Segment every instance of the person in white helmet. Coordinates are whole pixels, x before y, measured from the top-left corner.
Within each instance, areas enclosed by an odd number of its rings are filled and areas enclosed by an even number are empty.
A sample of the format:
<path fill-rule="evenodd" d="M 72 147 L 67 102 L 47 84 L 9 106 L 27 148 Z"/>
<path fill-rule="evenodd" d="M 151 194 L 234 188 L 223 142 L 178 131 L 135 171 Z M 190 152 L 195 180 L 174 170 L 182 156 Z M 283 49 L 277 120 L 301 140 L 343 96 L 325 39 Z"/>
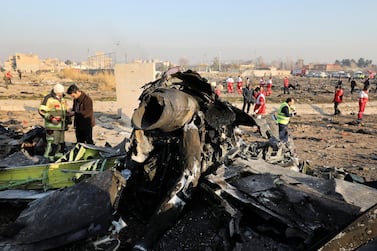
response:
<path fill-rule="evenodd" d="M 61 156 L 65 151 L 65 132 L 68 128 L 68 123 L 69 117 L 67 111 L 67 102 L 64 96 L 64 86 L 58 83 L 53 88 L 49 94 L 45 96 L 40 105 L 38 111 L 40 115 L 44 118 L 44 124 L 46 131 L 46 138 L 47 144 L 44 156 L 52 161 Z"/>

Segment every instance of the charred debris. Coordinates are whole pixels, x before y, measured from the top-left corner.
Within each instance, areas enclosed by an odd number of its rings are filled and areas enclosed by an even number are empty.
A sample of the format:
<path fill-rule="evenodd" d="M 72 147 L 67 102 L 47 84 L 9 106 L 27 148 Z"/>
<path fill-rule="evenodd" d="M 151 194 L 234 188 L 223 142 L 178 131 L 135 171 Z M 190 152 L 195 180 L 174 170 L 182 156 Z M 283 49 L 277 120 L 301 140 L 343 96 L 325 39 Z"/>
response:
<path fill-rule="evenodd" d="M 376 217 L 377 191 L 373 188 L 357 183 L 357 176 L 350 182 L 328 175 L 327 179 L 305 174 L 310 169 L 303 161 L 300 165 L 294 150 L 294 143 L 283 144 L 276 138 L 276 125 L 264 119 L 255 119 L 229 103 L 220 99 L 213 91 L 210 84 L 196 72 L 172 68 L 155 81 L 146 84 L 139 98 L 140 102 L 132 117 L 132 135 L 118 146 L 104 148 L 79 144 L 54 164 L 35 162 L 14 166 L 15 159 L 2 162 L 0 173 L 1 190 L 0 195 L 1 205 L 0 246 L 2 250 L 247 250 L 352 250 L 373 247 L 377 231 Z M 38 156 L 38 148 L 44 141 L 39 127 L 22 138 L 18 135 L 11 148 L 3 149 L 3 161 L 22 151 L 26 155 L 24 146 L 28 146 L 27 156 Z M 37 177 L 29 179 L 22 176 L 16 183 L 12 175 L 23 173 L 25 167 Z M 246 139 L 249 134 L 258 135 L 262 140 L 252 143 Z M 54 179 L 64 180 L 60 188 L 52 185 Z M 10 196 L 14 192 L 18 196 Z"/>

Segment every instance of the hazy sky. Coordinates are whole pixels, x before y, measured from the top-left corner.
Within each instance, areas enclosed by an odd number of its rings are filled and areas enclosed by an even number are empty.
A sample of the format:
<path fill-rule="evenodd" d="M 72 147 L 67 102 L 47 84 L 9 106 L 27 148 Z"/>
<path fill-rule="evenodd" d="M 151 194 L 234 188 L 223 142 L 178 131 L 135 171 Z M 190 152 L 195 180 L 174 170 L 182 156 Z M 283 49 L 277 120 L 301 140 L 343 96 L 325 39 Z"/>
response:
<path fill-rule="evenodd" d="M 2 2 L 0 9 L 0 62 L 17 53 L 37 53 L 41 58 L 56 57 L 62 60 L 85 61 L 87 56 L 99 51 L 107 53 L 115 51 L 118 63 L 135 59 L 153 59 L 170 60 L 177 64 L 181 58 L 186 58 L 190 63 L 211 62 L 218 56 L 222 61 L 253 59 L 261 57 L 268 62 L 275 60 L 296 60 L 301 57 L 305 63 L 332 63 L 337 59 L 368 59 L 377 64 L 377 0 L 319 0 L 315 1 L 297 0 L 193 0 L 189 1 L 159 0 L 47 0 L 14 0 Z"/>

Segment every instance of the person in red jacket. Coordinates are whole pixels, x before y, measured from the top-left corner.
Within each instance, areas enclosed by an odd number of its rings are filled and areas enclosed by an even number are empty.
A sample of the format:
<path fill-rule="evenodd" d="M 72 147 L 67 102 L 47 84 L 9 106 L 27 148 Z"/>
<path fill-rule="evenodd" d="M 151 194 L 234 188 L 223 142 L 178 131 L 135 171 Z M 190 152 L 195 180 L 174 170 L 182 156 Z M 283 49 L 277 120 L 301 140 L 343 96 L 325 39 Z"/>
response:
<path fill-rule="evenodd" d="M 341 114 L 341 113 L 338 107 L 339 107 L 339 105 L 342 101 L 344 92 L 341 85 L 337 85 L 335 91 L 333 102 L 334 102 L 334 115 L 336 115 Z"/>
<path fill-rule="evenodd" d="M 284 80 L 284 87 L 283 85 L 284 94 L 290 94 L 289 89 L 289 81 L 288 77 L 285 77 Z"/>
<path fill-rule="evenodd" d="M 261 118 L 261 115 L 264 115 L 266 112 L 266 99 L 264 93 L 262 92 L 261 91 L 260 87 L 256 87 L 254 93 L 255 91 L 256 99 L 254 109 L 254 114 L 258 115 L 257 116 L 257 118 Z"/>
<path fill-rule="evenodd" d="M 360 124 L 362 120 L 366 105 L 368 101 L 368 87 L 364 86 L 363 90 L 360 91 L 359 96 L 359 109 L 357 123 Z"/>

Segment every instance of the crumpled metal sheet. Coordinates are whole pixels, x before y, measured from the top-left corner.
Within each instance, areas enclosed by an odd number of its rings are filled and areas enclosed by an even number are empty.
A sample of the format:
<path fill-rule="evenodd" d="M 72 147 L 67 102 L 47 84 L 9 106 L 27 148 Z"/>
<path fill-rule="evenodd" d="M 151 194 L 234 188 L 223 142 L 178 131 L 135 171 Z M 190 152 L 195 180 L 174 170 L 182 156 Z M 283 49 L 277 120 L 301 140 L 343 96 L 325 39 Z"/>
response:
<path fill-rule="evenodd" d="M 42 198 L 30 202 L 29 207 L 23 211 L 17 219 L 8 229 L 8 234 L 9 238 L 0 242 L 0 246 L 2 250 L 44 250 L 62 246 L 67 244 L 93 236 L 106 234 L 111 223 L 114 218 L 114 213 L 117 209 L 119 197 L 126 182 L 119 172 L 111 170 L 107 170 L 77 184 L 62 190 L 58 190 Z"/>

